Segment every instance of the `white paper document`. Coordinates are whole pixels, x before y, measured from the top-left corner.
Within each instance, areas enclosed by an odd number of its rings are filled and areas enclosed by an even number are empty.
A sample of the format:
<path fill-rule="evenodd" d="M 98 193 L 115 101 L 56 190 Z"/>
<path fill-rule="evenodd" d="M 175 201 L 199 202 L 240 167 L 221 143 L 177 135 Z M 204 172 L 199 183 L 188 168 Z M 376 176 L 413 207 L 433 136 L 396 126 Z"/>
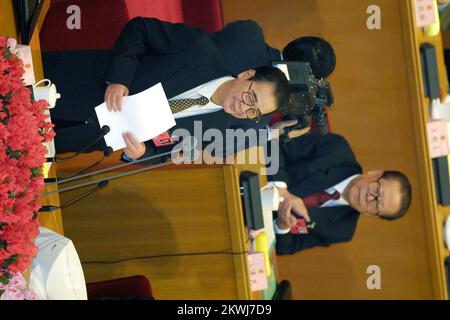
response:
<path fill-rule="evenodd" d="M 115 151 L 127 147 L 122 134 L 128 131 L 134 134 L 139 141 L 142 142 L 152 139 L 173 127 L 176 123 L 161 83 L 158 84 L 146 90 L 134 95 L 123 97 L 122 112 L 109 112 L 105 102 L 96 107 L 95 110 L 101 127 L 105 125 L 110 126 L 110 132 L 104 136 L 107 145 L 111 147 Z"/>

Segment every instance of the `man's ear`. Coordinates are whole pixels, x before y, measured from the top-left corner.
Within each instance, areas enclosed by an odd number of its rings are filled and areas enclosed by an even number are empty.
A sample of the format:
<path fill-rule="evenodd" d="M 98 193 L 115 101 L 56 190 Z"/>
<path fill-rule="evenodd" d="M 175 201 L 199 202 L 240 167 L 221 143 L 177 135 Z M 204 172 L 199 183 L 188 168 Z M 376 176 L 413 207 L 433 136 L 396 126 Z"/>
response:
<path fill-rule="evenodd" d="M 383 175 L 384 171 L 382 170 L 375 170 L 367 172 L 367 174 L 375 178 L 376 179 L 380 178 Z"/>
<path fill-rule="evenodd" d="M 250 69 L 245 71 L 244 71 L 240 73 L 237 77 L 239 79 L 247 80 L 255 75 L 256 71 L 254 69 Z"/>

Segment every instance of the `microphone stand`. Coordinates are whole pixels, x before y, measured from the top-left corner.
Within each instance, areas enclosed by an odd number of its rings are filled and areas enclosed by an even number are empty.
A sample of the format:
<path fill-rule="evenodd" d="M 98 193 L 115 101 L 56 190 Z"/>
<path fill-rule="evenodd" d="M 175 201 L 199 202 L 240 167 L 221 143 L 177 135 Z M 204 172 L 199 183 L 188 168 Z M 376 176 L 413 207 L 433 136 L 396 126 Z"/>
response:
<path fill-rule="evenodd" d="M 103 125 L 101 129 L 102 133 L 93 141 L 79 151 L 69 156 L 63 157 L 54 157 L 46 158 L 47 162 L 58 162 L 75 158 L 87 150 L 94 145 L 110 132 L 110 127 L 106 125 Z"/>
<path fill-rule="evenodd" d="M 106 187 L 108 185 L 109 181 L 110 180 L 102 180 L 102 181 L 98 183 L 95 187 L 91 189 L 86 192 L 79 195 L 60 206 L 46 205 L 42 206 L 38 211 L 38 212 L 43 213 L 48 212 L 52 212 L 58 209 L 63 209 L 79 201 L 84 198 L 101 189 Z"/>
<path fill-rule="evenodd" d="M 54 182 L 45 183 L 47 187 L 48 186 L 56 184 L 60 184 L 68 182 L 75 180 L 84 178 L 92 176 L 98 174 L 125 167 L 142 162 L 163 156 L 173 153 L 179 152 L 184 150 L 182 148 L 177 150 L 173 150 L 163 153 L 147 157 L 137 160 L 114 166 L 99 170 L 90 172 L 79 176 L 74 176 L 69 178 L 58 180 Z M 49 194 L 51 193 L 46 193 L 43 195 Z"/>
<path fill-rule="evenodd" d="M 109 180 L 108 181 L 135 174 L 153 169 L 160 167 L 166 166 L 170 164 L 171 164 L 175 163 L 171 161 L 165 163 L 153 165 L 138 169 L 118 174 L 114 176 L 109 177 L 83 183 L 82 183 L 68 187 L 63 188 L 50 191 L 43 193 L 42 196 L 51 195 L 49 194 L 59 193 L 72 190 L 75 189 L 95 184 L 97 184 L 105 180 Z M 134 162 L 130 162 L 131 165 Z M 64 181 L 62 182 L 66 182 L 68 181 Z"/>
<path fill-rule="evenodd" d="M 84 169 L 69 177 L 65 178 L 63 178 L 63 180 L 65 179 L 72 178 L 78 176 L 79 176 L 84 173 L 95 167 L 102 162 L 105 158 L 110 156 L 113 152 L 111 147 L 107 147 L 103 155 L 99 160 L 94 163 L 90 165 Z"/>

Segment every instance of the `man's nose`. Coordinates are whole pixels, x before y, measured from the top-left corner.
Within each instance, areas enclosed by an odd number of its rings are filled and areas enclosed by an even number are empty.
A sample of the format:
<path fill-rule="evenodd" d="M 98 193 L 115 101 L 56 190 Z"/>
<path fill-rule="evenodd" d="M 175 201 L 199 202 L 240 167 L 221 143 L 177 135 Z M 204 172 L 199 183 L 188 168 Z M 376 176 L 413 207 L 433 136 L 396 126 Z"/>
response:
<path fill-rule="evenodd" d="M 366 198 L 368 202 L 376 199 L 377 198 L 369 193 L 367 193 L 367 197 Z"/>

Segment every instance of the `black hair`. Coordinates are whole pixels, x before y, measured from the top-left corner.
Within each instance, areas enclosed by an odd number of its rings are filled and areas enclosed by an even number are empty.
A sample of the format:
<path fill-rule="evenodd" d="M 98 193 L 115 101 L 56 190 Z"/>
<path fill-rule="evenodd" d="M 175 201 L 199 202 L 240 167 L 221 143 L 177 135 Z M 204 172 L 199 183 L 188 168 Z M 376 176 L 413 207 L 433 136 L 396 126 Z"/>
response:
<path fill-rule="evenodd" d="M 277 105 L 276 108 L 278 108 L 287 104 L 289 100 L 290 96 L 289 84 L 287 79 L 285 75 L 282 71 L 275 67 L 265 66 L 261 66 L 254 69 L 255 74 L 251 79 L 257 82 L 266 82 L 273 83 L 275 87 L 275 96 Z"/>
<path fill-rule="evenodd" d="M 307 62 L 309 63 L 314 74 L 318 78 L 325 78 L 334 71 L 336 64 L 336 56 L 331 44 L 324 39 L 319 37 L 307 36 L 309 37 L 300 37 L 290 42 L 283 50 L 283 59 L 287 61 L 296 61 Z"/>
<path fill-rule="evenodd" d="M 380 215 L 381 218 L 387 220 L 394 220 L 399 218 L 405 215 L 409 208 L 411 203 L 412 197 L 412 188 L 409 179 L 402 173 L 398 171 L 384 171 L 384 172 L 380 179 L 383 178 L 387 180 L 395 180 L 399 182 L 401 187 L 402 198 L 401 205 L 399 210 L 393 214 L 387 215 Z"/>

